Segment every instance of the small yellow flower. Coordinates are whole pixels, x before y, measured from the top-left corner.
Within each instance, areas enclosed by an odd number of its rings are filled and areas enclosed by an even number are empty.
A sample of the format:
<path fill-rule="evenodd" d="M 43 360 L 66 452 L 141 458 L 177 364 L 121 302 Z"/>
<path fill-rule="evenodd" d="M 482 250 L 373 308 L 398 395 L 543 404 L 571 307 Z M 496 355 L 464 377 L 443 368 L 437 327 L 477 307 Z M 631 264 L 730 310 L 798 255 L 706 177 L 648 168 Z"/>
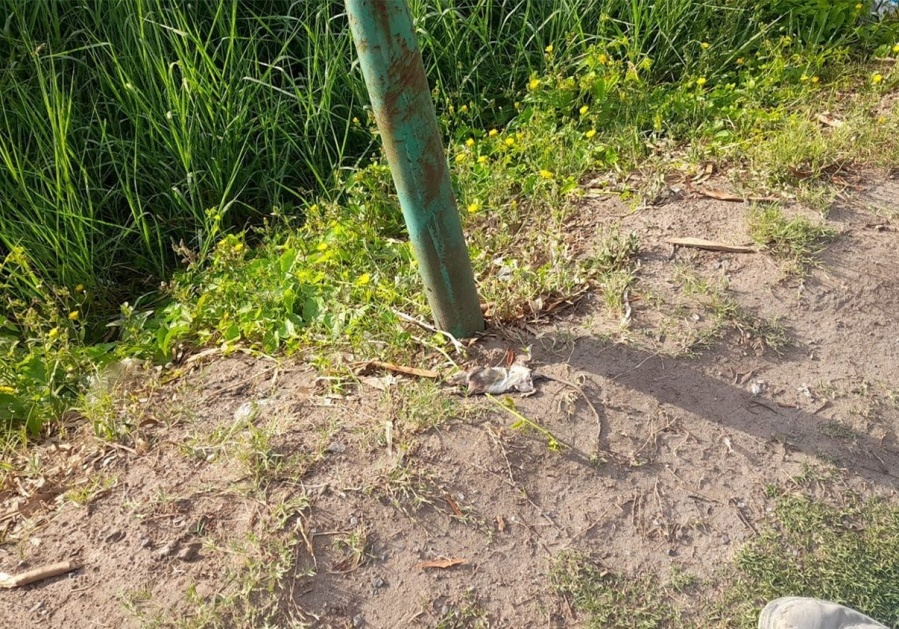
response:
<path fill-rule="evenodd" d="M 553 173 L 550 171 L 545 169 L 541 169 L 539 172 L 540 177 L 541 177 L 545 179 L 553 179 L 554 177 Z"/>
<path fill-rule="evenodd" d="M 234 244 L 233 249 L 234 252 L 241 252 L 244 248 L 244 243 L 242 242 L 238 242 Z"/>
<path fill-rule="evenodd" d="M 370 283 L 371 278 L 369 273 L 364 273 L 358 277 L 355 283 L 358 286 L 364 286 Z"/>
<path fill-rule="evenodd" d="M 874 73 L 876 74 L 873 74 L 871 80 L 874 85 L 878 84 L 882 82 L 883 78 L 882 74 L 878 73 Z"/>
<path fill-rule="evenodd" d="M 465 142 L 465 145 L 468 147 L 473 147 L 475 143 L 475 141 L 473 138 L 469 137 Z"/>
<path fill-rule="evenodd" d="M 863 8 L 863 4 L 861 3 L 857 3 L 855 6 L 855 10 L 857 11 L 861 11 Z"/>
<path fill-rule="evenodd" d="M 84 287 L 83 284 L 79 284 L 75 286 L 75 291 L 79 293 L 84 291 Z"/>
<path fill-rule="evenodd" d="M 488 134 L 489 137 L 493 137 L 499 134 L 498 130 L 494 128 L 489 131 Z"/>
<path fill-rule="evenodd" d="M 706 50 L 710 48 L 710 44 L 707 42 L 701 42 L 701 44 L 700 45 L 703 50 Z"/>
<path fill-rule="evenodd" d="M 467 212 L 471 214 L 476 213 L 480 208 L 480 203 L 477 199 L 467 206 Z"/>
<path fill-rule="evenodd" d="M 800 77 L 800 81 L 802 82 L 806 82 L 810 79 L 809 78 L 806 74 L 804 74 Z"/>
<path fill-rule="evenodd" d="M 56 339 L 58 337 L 59 331 L 58 327 L 55 327 L 48 331 L 48 337 L 52 340 Z"/>
<path fill-rule="evenodd" d="M 706 84 L 707 80 L 707 79 L 703 77 L 699 77 L 696 81 L 696 83 L 698 87 L 702 87 Z"/>
<path fill-rule="evenodd" d="M 594 129 L 589 129 L 585 134 L 585 135 L 587 139 L 591 139 L 596 135 L 597 131 Z"/>
<path fill-rule="evenodd" d="M 738 65 L 739 66 L 744 64 L 745 62 L 744 58 L 741 57 L 736 60 L 736 65 Z"/>
<path fill-rule="evenodd" d="M 604 65 L 608 63 L 609 59 L 607 55 L 605 54 L 600 54 L 597 59 L 600 64 Z"/>
<path fill-rule="evenodd" d="M 329 247 L 328 243 L 324 241 L 323 241 L 318 244 L 316 248 L 320 252 L 326 251 Z"/>
<path fill-rule="evenodd" d="M 487 156 L 483 155 L 482 155 L 477 158 L 477 163 L 482 165 L 487 163 L 489 161 L 488 160 Z"/>
<path fill-rule="evenodd" d="M 540 80 L 535 77 L 531 78 L 528 84 L 528 89 L 532 91 L 537 89 L 538 88 L 540 84 Z"/>
<path fill-rule="evenodd" d="M 360 124 L 360 121 L 358 117 L 353 117 L 352 120 L 353 123 L 357 125 Z"/>
<path fill-rule="evenodd" d="M 583 105 L 579 110 L 580 115 L 582 115 L 582 116 L 587 114 L 589 110 L 589 108 L 587 105 Z"/>
<path fill-rule="evenodd" d="M 553 50 L 553 44 L 549 44 L 545 49 L 546 54 L 552 54 Z"/>
<path fill-rule="evenodd" d="M 74 310 L 76 311 L 71 311 L 68 315 L 68 319 L 72 321 L 76 321 L 79 319 L 80 313 L 78 310 Z"/>
<path fill-rule="evenodd" d="M 511 147 L 512 146 L 515 144 L 515 140 L 513 137 L 509 137 L 505 139 L 505 143 L 506 145 Z"/>
<path fill-rule="evenodd" d="M 469 110 L 469 108 L 467 104 L 462 104 L 464 105 L 460 106 L 459 111 L 461 113 L 467 113 Z"/>
<path fill-rule="evenodd" d="M 465 161 L 467 159 L 467 155 L 464 153 L 460 153 L 456 155 L 455 160 L 457 163 L 461 163 Z"/>
<path fill-rule="evenodd" d="M 895 54 L 899 54 L 899 44 L 895 44 L 892 48 L 892 52 Z"/>
<path fill-rule="evenodd" d="M 887 120 L 885 116 L 879 116 L 877 119 L 877 123 L 882 125 L 886 123 Z"/>
<path fill-rule="evenodd" d="M 818 76 L 814 76 L 810 78 L 811 82 L 811 83 L 815 84 L 819 83 L 820 80 Z"/>

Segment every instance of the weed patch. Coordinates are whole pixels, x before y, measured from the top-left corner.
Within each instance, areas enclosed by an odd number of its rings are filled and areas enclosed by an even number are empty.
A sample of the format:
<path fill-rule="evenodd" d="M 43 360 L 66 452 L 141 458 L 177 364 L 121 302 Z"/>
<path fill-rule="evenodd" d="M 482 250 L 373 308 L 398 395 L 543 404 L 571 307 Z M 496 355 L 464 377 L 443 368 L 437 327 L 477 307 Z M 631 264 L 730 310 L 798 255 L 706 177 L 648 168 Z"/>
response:
<path fill-rule="evenodd" d="M 816 263 L 816 257 L 836 234 L 834 229 L 823 224 L 815 224 L 803 217 L 787 218 L 781 209 L 773 206 L 753 209 L 749 218 L 749 230 L 753 240 L 770 251 L 777 257 L 785 261 L 788 271 L 792 273 L 802 273 L 807 267 Z"/>
<path fill-rule="evenodd" d="M 790 595 L 819 597 L 854 607 L 889 626 L 899 622 L 899 507 L 887 502 L 850 495 L 838 504 L 828 504 L 800 495 L 779 495 L 775 513 L 776 526 L 768 527 L 759 538 L 742 550 L 737 559 L 737 565 L 741 576 L 729 598 L 735 603 L 744 626 L 750 627 L 752 618 L 768 599 Z"/>
<path fill-rule="evenodd" d="M 575 553 L 565 553 L 558 558 L 551 575 L 551 583 L 558 594 L 568 599 L 571 606 L 583 615 L 584 626 L 594 628 L 624 629 L 628 628 L 649 629 L 678 625 L 679 613 L 672 605 L 663 588 L 654 577 L 648 576 L 632 579 L 616 574 L 594 563 L 586 556 Z"/>

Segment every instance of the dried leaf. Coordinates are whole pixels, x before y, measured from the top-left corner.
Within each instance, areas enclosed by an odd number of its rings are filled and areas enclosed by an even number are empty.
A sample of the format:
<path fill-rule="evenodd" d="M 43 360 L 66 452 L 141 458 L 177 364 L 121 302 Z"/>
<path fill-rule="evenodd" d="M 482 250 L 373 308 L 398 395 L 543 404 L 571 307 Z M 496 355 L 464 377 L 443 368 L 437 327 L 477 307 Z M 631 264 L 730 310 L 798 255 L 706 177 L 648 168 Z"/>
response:
<path fill-rule="evenodd" d="M 432 568 L 445 569 L 461 565 L 466 564 L 467 560 L 463 558 L 452 558 L 448 559 L 442 559 L 426 561 L 418 564 L 418 567 L 423 568 Z"/>
<path fill-rule="evenodd" d="M 828 112 L 824 112 L 820 113 L 816 116 L 817 121 L 827 126 L 838 128 L 844 126 L 845 122 L 834 117 Z"/>
<path fill-rule="evenodd" d="M 458 505 L 452 497 L 446 494 L 445 500 L 456 516 L 461 517 L 465 516 L 461 510 Z"/>

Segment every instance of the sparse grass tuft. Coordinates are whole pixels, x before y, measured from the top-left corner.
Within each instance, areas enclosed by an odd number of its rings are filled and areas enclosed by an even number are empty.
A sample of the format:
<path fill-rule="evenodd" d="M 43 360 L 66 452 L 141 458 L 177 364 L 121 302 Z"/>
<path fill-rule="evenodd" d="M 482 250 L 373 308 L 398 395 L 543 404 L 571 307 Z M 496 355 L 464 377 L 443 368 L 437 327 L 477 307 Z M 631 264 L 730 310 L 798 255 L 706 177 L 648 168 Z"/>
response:
<path fill-rule="evenodd" d="M 771 486 L 765 491 L 775 502 L 774 510 L 759 534 L 739 551 L 734 566 L 724 568 L 719 580 L 728 584 L 722 589 L 714 582 L 700 582 L 676 568 L 664 584 L 651 574 L 629 578 L 616 574 L 578 553 L 560 554 L 550 576 L 553 589 L 571 603 L 587 627 L 632 628 L 692 627 L 698 629 L 715 626 L 754 629 L 760 611 L 767 602 L 781 596 L 811 596 L 849 605 L 892 627 L 899 624 L 899 505 L 876 498 L 864 499 L 852 493 L 843 493 L 835 500 L 811 497 L 812 487 L 833 483 L 833 476 L 823 477 L 809 468 L 800 483 L 802 494 Z"/>
<path fill-rule="evenodd" d="M 733 618 L 743 627 L 754 627 L 753 620 L 766 601 L 781 596 L 814 596 L 854 607 L 889 626 L 899 624 L 899 506 L 876 498 L 864 499 L 850 493 L 834 505 L 802 495 L 783 494 L 778 497 L 773 520 L 758 539 L 753 541 L 738 554 L 737 562 L 740 578 L 727 598 L 734 606 Z"/>
<path fill-rule="evenodd" d="M 817 255 L 823 250 L 829 241 L 836 237 L 836 230 L 824 224 L 815 224 L 803 217 L 798 216 L 791 219 L 786 217 L 781 209 L 775 206 L 767 206 L 753 209 L 749 217 L 749 232 L 755 242 L 771 251 L 775 256 L 785 261 L 789 273 L 801 274 L 810 266 L 815 265 Z"/>
<path fill-rule="evenodd" d="M 648 575 L 636 578 L 628 578 L 614 573 L 581 554 L 565 552 L 558 557 L 550 575 L 551 584 L 557 594 L 566 598 L 572 607 L 583 615 L 583 626 L 598 629 L 653 629 L 678 625 L 680 612 L 670 604 L 670 597 L 654 576 Z"/>

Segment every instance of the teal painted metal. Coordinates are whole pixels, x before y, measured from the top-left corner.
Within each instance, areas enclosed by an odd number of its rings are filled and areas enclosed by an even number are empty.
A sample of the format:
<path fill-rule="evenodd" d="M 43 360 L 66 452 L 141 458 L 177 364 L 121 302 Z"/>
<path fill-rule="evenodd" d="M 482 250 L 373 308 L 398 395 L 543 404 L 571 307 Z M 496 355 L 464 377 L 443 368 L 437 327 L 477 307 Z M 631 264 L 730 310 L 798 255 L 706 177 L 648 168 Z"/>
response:
<path fill-rule="evenodd" d="M 484 329 L 484 324 L 458 210 L 450 179 L 448 165 L 410 13 L 405 0 L 346 0 L 347 14 L 377 123 L 398 193 L 400 203 L 431 308 L 438 327 L 458 337 L 470 336 Z"/>

